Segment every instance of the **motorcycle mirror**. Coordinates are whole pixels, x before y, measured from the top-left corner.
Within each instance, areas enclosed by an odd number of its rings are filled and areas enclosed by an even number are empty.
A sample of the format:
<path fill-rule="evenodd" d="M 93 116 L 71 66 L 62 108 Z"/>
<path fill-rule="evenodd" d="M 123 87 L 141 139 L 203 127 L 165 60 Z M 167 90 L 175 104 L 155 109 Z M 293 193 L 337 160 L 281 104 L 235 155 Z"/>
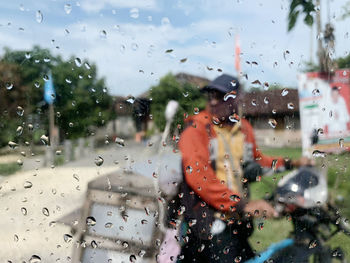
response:
<path fill-rule="evenodd" d="M 166 121 L 171 121 L 174 117 L 177 111 L 179 105 L 177 101 L 173 100 L 170 100 L 167 105 L 165 111 L 165 115 Z"/>

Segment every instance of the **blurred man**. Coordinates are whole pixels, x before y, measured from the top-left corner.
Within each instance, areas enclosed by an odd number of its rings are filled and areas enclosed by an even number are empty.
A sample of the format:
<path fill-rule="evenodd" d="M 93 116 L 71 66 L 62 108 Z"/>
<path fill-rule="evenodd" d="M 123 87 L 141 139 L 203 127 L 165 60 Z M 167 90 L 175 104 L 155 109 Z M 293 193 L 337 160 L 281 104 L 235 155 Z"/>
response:
<path fill-rule="evenodd" d="M 231 76 L 224 74 L 217 78 L 203 89 L 209 99 L 205 110 L 187 119 L 187 127 L 182 134 L 179 145 L 182 156 L 184 179 L 180 192 L 180 207 L 176 213 L 184 215 L 183 231 L 184 243 L 179 258 L 181 262 L 238 262 L 243 261 L 253 256 L 253 252 L 248 242 L 248 238 L 252 232 L 253 224 L 251 219 L 253 215 L 272 217 L 276 213 L 270 204 L 262 200 L 249 201 L 248 182 L 259 180 L 261 173 L 261 166 L 277 170 L 290 169 L 294 163 L 287 159 L 268 157 L 258 151 L 252 127 L 247 120 L 239 116 L 240 101 L 241 93 L 238 80 Z"/>

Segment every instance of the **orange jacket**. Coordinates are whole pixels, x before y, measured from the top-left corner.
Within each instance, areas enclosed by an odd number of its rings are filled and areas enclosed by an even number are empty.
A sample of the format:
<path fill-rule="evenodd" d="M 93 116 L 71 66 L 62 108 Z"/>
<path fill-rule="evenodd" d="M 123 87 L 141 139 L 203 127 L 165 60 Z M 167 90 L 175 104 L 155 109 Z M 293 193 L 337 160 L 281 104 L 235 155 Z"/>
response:
<path fill-rule="evenodd" d="M 232 198 L 232 196 L 237 196 L 238 193 L 233 192 L 224 184 L 217 179 L 215 171 L 211 165 L 210 154 L 210 140 L 216 137 L 213 127 L 212 117 L 207 111 L 203 111 L 196 115 L 189 117 L 186 121 L 188 126 L 181 135 L 179 146 L 182 156 L 182 162 L 185 181 L 194 192 L 204 201 L 213 207 L 217 210 L 225 211 L 229 211 L 231 207 L 236 206 L 239 200 Z M 277 160 L 276 168 L 285 166 L 283 158 L 275 158 L 263 155 L 260 151 L 257 150 L 253 129 L 249 122 L 245 119 L 241 119 L 241 130 L 245 137 L 244 143 L 250 146 L 252 159 L 258 162 L 262 167 L 271 167 L 273 160 Z"/>

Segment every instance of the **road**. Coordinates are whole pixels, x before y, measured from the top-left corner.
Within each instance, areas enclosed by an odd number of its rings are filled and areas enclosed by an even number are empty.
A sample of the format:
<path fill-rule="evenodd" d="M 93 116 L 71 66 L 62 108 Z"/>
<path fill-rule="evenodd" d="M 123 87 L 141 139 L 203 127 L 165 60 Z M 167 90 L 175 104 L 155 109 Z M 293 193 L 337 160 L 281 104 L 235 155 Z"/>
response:
<path fill-rule="evenodd" d="M 56 222 L 63 217 L 81 206 L 85 196 L 88 182 L 103 175 L 116 171 L 121 171 L 126 167 L 132 165 L 134 161 L 143 160 L 151 154 L 149 146 L 138 144 L 130 143 L 122 148 L 115 145 L 89 154 L 79 160 L 53 168 L 46 168 L 34 167 L 7 177 L 0 184 L 0 227 L 1 231 L 0 248 L 0 262 L 30 262 L 30 258 L 34 255 L 40 256 L 42 262 L 69 262 L 75 240 L 64 239 L 64 234 L 70 234 L 70 227 Z M 105 160 L 101 166 L 95 165 L 95 159 L 99 155 Z"/>

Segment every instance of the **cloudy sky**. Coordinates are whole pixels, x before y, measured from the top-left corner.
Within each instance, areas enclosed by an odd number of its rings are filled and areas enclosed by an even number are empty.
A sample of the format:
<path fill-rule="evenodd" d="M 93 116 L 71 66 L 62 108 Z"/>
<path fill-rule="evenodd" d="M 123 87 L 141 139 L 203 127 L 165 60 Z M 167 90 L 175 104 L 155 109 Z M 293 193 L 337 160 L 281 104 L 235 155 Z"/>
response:
<path fill-rule="evenodd" d="M 234 41 L 236 33 L 240 36 L 242 69 L 248 76 L 247 85 L 258 78 L 261 82 L 278 83 L 289 86 L 296 86 L 296 75 L 302 66 L 302 62 L 310 59 L 311 42 L 316 48 L 316 34 L 311 35 L 311 30 L 300 21 L 292 32 L 287 33 L 287 16 L 289 0 L 109 0 L 82 0 L 78 1 L 58 0 L 13 0 L 0 2 L 0 53 L 5 46 L 14 49 L 29 49 L 36 44 L 49 49 L 56 54 L 60 54 L 67 59 L 71 56 L 89 59 L 97 64 L 99 76 L 106 78 L 108 88 L 113 95 L 138 95 L 145 91 L 167 72 L 187 72 L 212 79 L 220 74 L 216 69 L 222 69 L 225 73 L 236 74 L 234 67 Z M 347 30 L 350 19 L 343 21 L 339 19 L 346 0 L 330 0 L 330 18 L 336 27 L 336 57 L 348 54 L 350 43 Z M 322 0 L 323 23 L 327 22 L 326 0 Z M 249 65 L 246 61 L 256 61 L 258 65 Z M 186 63 L 179 62 L 186 57 Z M 174 51 L 166 53 L 170 48 Z"/>

